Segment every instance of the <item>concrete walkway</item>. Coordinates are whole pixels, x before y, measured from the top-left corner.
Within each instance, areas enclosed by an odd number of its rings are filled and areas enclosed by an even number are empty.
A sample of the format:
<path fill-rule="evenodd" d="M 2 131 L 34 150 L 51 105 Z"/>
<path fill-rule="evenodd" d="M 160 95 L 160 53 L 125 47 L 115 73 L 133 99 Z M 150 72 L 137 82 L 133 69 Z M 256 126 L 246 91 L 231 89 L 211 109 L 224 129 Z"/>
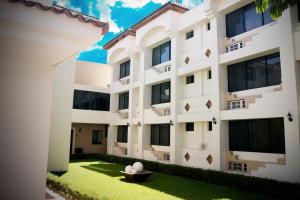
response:
<path fill-rule="evenodd" d="M 66 199 L 62 197 L 58 194 L 51 190 L 47 187 L 46 190 L 46 194 L 45 192 L 46 198 L 46 200 L 64 200 Z"/>

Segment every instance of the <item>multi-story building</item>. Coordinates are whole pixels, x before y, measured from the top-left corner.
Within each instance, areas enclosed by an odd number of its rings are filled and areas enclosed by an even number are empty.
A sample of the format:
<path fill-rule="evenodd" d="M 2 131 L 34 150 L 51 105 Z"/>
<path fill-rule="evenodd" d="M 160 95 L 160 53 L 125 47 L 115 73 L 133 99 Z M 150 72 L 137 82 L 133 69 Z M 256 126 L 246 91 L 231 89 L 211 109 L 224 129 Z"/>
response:
<path fill-rule="evenodd" d="M 202 4 L 191 10 L 172 3 L 166 4 L 103 46 L 108 50 L 108 62 L 112 70 L 110 111 L 111 119 L 108 126 L 107 151 L 110 154 L 133 157 L 156 161 L 230 172 L 300 183 L 300 140 L 299 136 L 300 110 L 300 40 L 299 5 L 286 10 L 278 20 L 273 21 L 267 11 L 263 14 L 256 14 L 254 2 L 250 0 L 225 0 L 219 1 L 205 0 Z"/>

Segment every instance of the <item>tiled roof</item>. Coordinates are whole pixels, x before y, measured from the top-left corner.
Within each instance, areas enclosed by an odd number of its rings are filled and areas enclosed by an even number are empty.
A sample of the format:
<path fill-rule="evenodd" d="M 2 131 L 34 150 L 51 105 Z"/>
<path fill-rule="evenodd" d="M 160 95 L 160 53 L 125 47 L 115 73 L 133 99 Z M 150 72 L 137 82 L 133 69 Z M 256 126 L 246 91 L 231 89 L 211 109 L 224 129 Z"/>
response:
<path fill-rule="evenodd" d="M 12 3 L 20 3 L 27 7 L 35 7 L 43 11 L 49 11 L 56 14 L 63 14 L 71 18 L 77 19 L 79 21 L 83 23 L 89 23 L 96 27 L 101 27 L 102 29 L 102 34 L 103 34 L 107 33 L 109 28 L 109 24 L 98 20 L 95 18 L 88 16 L 82 14 L 78 12 L 62 7 L 56 6 L 47 6 L 35 1 L 23 0 L 6 0 Z"/>
<path fill-rule="evenodd" d="M 115 45 L 118 42 L 123 39 L 128 35 L 132 35 L 135 36 L 135 34 L 136 30 L 137 30 L 143 26 L 156 18 L 161 15 L 170 10 L 172 10 L 178 12 L 183 13 L 189 10 L 190 9 L 180 6 L 180 5 L 169 2 L 167 3 L 158 9 L 151 13 L 146 17 L 134 25 L 129 29 L 125 30 L 124 32 L 120 34 L 116 37 L 111 40 L 104 45 L 104 49 L 108 50 L 109 49 Z"/>

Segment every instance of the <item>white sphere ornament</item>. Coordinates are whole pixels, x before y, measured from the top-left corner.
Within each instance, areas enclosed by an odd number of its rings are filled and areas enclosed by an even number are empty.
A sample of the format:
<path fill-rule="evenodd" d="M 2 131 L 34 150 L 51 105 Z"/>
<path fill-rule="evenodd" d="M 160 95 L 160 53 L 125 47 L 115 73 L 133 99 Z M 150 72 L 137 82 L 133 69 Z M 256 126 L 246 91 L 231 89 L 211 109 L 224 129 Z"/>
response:
<path fill-rule="evenodd" d="M 129 165 L 125 167 L 125 172 L 127 173 L 131 173 L 132 169 L 135 169 L 130 165 Z"/>
<path fill-rule="evenodd" d="M 133 168 L 132 167 L 131 174 L 135 174 L 138 173 L 137 169 Z"/>
<path fill-rule="evenodd" d="M 133 168 L 137 170 L 137 172 L 142 172 L 143 170 L 143 164 L 140 162 L 136 162 L 133 164 Z"/>

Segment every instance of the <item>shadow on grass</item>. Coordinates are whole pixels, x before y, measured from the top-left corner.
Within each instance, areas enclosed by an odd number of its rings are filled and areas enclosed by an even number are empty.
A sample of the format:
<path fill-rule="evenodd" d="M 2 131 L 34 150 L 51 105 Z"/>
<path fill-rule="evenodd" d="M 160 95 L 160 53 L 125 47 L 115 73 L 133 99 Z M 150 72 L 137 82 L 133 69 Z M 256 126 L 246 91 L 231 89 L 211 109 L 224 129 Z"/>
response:
<path fill-rule="evenodd" d="M 85 166 L 80 166 L 86 169 L 90 170 L 107 175 L 113 177 L 120 177 L 119 180 L 126 184 L 134 184 L 146 187 L 163 192 L 176 197 L 188 200 L 195 200 L 200 199 L 202 200 L 211 199 L 271 199 L 271 198 L 261 195 L 233 189 L 225 187 L 215 185 L 199 181 L 170 175 L 154 172 L 145 182 L 139 183 L 130 183 L 124 178 L 120 172 L 122 170 L 124 170 L 124 166 L 118 164 L 110 163 L 103 163 L 101 162 L 97 164 L 93 164 Z"/>
<path fill-rule="evenodd" d="M 50 172 L 53 174 L 59 177 L 63 176 L 66 172 L 67 174 L 67 171 L 58 171 L 54 172 Z"/>

